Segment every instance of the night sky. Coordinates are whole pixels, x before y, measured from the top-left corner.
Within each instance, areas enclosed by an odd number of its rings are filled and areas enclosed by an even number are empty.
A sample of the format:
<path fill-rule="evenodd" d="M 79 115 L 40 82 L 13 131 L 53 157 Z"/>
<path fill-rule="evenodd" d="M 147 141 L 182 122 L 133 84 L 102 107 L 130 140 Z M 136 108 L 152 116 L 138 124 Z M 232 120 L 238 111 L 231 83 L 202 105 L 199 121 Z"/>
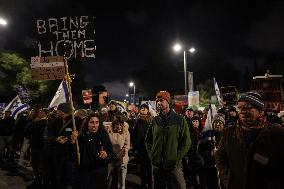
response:
<path fill-rule="evenodd" d="M 175 42 L 180 42 L 187 47 L 195 46 L 197 52 L 189 57 L 187 69 L 194 72 L 194 85 L 215 77 L 219 86 L 234 85 L 241 91 L 245 89 L 248 83 L 248 79 L 255 75 L 264 75 L 267 69 L 271 70 L 272 74 L 283 74 L 283 69 L 284 35 L 284 2 L 278 1 L 173 1 L 166 0 L 155 3 L 117 4 L 107 1 L 104 5 L 91 1 L 79 2 L 63 0 L 44 0 L 38 1 L 0 0 L 0 16 L 8 19 L 9 24 L 6 28 L 0 27 L 0 48 L 17 52 L 27 58 L 36 55 L 33 42 L 34 40 L 35 20 L 42 17 L 73 16 L 89 15 L 95 17 L 96 35 L 95 39 L 97 48 L 95 60 L 78 61 L 86 71 L 84 79 L 90 88 L 96 85 L 104 85 L 112 97 L 122 99 L 128 91 L 128 82 L 131 80 L 135 82 L 138 94 L 151 98 L 159 90 L 167 90 L 175 94 L 183 94 L 184 89 L 183 66 L 183 53 L 174 53 L 172 47 Z"/>

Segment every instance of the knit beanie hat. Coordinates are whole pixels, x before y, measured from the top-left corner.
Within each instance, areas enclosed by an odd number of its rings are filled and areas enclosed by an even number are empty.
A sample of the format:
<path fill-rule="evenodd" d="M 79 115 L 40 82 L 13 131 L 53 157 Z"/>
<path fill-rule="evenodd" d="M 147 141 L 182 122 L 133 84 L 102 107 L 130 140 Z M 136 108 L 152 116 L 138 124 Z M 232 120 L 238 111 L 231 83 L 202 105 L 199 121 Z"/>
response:
<path fill-rule="evenodd" d="M 58 105 L 57 110 L 59 110 L 67 114 L 70 114 L 72 111 L 70 103 L 62 103 Z"/>
<path fill-rule="evenodd" d="M 262 97 L 260 93 L 256 91 L 251 91 L 241 94 L 238 101 L 244 101 L 248 102 L 254 106 L 255 107 L 261 109 L 259 110 L 264 110 L 265 108 L 264 103 Z"/>
<path fill-rule="evenodd" d="M 223 122 L 224 126 L 225 124 L 225 115 L 219 113 L 215 115 L 212 120 L 212 124 L 214 121 L 219 121 Z"/>
<path fill-rule="evenodd" d="M 156 101 L 161 99 L 165 99 L 169 104 L 170 102 L 170 93 L 169 93 L 166 91 L 161 91 L 157 93 L 156 97 Z"/>

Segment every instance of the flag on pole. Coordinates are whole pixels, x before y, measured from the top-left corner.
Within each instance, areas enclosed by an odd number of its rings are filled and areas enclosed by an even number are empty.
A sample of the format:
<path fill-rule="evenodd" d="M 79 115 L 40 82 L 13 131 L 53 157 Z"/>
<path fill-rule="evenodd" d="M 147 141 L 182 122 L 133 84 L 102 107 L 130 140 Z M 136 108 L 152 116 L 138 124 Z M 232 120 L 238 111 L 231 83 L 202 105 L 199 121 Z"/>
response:
<path fill-rule="evenodd" d="M 56 107 L 60 104 L 62 103 L 69 102 L 69 96 L 67 84 L 65 80 L 63 80 L 59 86 L 50 104 L 48 108 L 50 109 L 51 108 Z"/>
<path fill-rule="evenodd" d="M 223 102 L 219 88 L 216 80 L 214 79 L 216 78 L 213 78 L 214 82 L 214 86 L 216 94 L 216 96 L 220 106 L 223 107 Z"/>
<path fill-rule="evenodd" d="M 205 125 L 200 134 L 200 138 L 198 142 L 198 144 L 203 143 L 209 140 L 215 141 L 215 136 L 212 125 L 212 121 L 214 110 L 213 111 L 211 107 L 210 107 L 208 111 L 206 120 Z"/>
<path fill-rule="evenodd" d="M 12 115 L 13 118 L 16 119 L 19 113 L 20 113 L 25 110 L 29 108 L 29 104 L 27 103 L 22 104 L 24 103 L 22 103 L 20 98 L 18 94 L 6 107 L 4 110 L 5 111 L 11 111 Z"/>

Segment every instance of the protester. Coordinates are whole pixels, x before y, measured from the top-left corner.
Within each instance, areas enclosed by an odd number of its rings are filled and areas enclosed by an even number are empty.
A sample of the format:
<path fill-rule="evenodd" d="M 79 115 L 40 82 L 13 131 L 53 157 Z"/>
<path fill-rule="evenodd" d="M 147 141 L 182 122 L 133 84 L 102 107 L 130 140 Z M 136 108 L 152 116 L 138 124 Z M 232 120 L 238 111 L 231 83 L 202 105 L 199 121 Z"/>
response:
<path fill-rule="evenodd" d="M 84 124 L 83 132 L 79 135 L 78 131 L 73 131 L 72 134 L 71 141 L 73 145 L 78 137 L 78 141 L 80 150 L 80 157 L 79 174 L 78 185 L 79 189 L 103 189 L 107 188 L 108 178 L 108 164 L 111 160 L 113 155 L 111 142 L 107 133 L 103 127 L 99 114 L 90 114 L 86 119 L 85 126 Z"/>
<path fill-rule="evenodd" d="M 72 108 L 70 103 L 60 103 L 57 108 L 57 115 L 55 119 L 51 121 L 50 131 L 48 132 L 50 135 L 45 137 L 50 139 L 54 141 L 50 141 L 53 154 L 50 154 L 49 164 L 50 170 L 52 173 L 52 187 L 56 189 L 63 189 L 74 184 L 74 170 L 75 166 L 74 161 L 74 153 L 73 146 L 70 142 L 70 139 L 73 128 L 72 121 Z"/>
<path fill-rule="evenodd" d="M 4 113 L 4 118 L 1 120 L 0 125 L 0 167 L 4 162 L 5 160 L 3 159 L 7 159 L 12 160 L 13 158 L 12 139 L 15 121 L 13 117 L 11 115 L 11 111 L 7 110 Z M 5 148 L 7 148 L 7 153 L 5 153 Z"/>
<path fill-rule="evenodd" d="M 117 107 L 117 103 L 113 100 L 111 100 L 108 105 L 109 107 L 107 119 L 108 122 L 112 122 L 115 118 L 117 115 L 121 115 L 121 113 L 118 109 Z"/>
<path fill-rule="evenodd" d="M 225 119 L 225 127 L 235 126 L 237 122 L 238 118 L 237 112 L 235 107 L 233 106 L 229 106 L 228 111 L 228 117 L 226 121 Z"/>
<path fill-rule="evenodd" d="M 194 111 L 191 107 L 187 107 L 189 108 L 186 108 L 185 115 L 186 121 L 187 119 L 188 126 L 191 122 L 191 119 L 194 115 Z"/>
<path fill-rule="evenodd" d="M 24 128 L 24 134 L 23 132 L 24 137 L 22 145 L 20 151 L 20 157 L 18 163 L 18 165 L 24 167 L 29 165 L 29 161 L 27 164 L 24 163 L 26 159 L 30 160 L 31 159 L 26 157 L 30 157 L 30 140 L 28 138 L 30 133 L 26 132 L 28 127 L 29 128 L 31 125 L 33 121 L 37 116 L 36 111 L 34 109 L 30 109 L 27 116 L 26 124 L 23 124 Z"/>
<path fill-rule="evenodd" d="M 30 141 L 31 153 L 31 163 L 33 171 L 34 176 L 34 180 L 32 184 L 27 187 L 28 188 L 37 188 L 42 187 L 43 180 L 42 175 L 43 177 L 43 145 L 44 147 L 43 140 L 43 133 L 45 129 L 47 126 L 47 113 L 48 113 L 46 109 L 39 109 L 38 112 L 37 116 L 30 126 L 27 128 L 26 132 L 27 132 L 29 136 L 27 137 Z"/>
<path fill-rule="evenodd" d="M 283 173 L 284 165 L 284 130 L 281 126 L 276 126 L 265 121 L 264 112 L 264 103 L 260 94 L 255 91 L 250 91 L 240 95 L 237 105 L 239 115 L 239 119 L 237 125 L 233 127 L 229 127 L 224 130 L 219 146 L 216 153 L 216 165 L 226 189 L 276 189 L 284 188 L 284 177 Z"/>
<path fill-rule="evenodd" d="M 188 188 L 198 189 L 201 187 L 200 184 L 198 177 L 199 177 L 199 173 L 201 166 L 201 160 L 200 156 L 197 151 L 197 147 L 199 139 L 200 134 L 203 128 L 200 117 L 194 115 L 191 119 L 191 123 L 189 124 L 189 128 L 190 136 L 192 143 L 190 148 L 187 154 L 183 159 L 183 170 L 186 183 Z"/>
<path fill-rule="evenodd" d="M 222 133 L 225 127 L 225 115 L 224 115 L 220 113 L 219 113 L 215 115 L 212 120 L 212 126 L 215 138 L 215 146 L 217 147 L 219 143 L 221 137 L 221 133 Z"/>
<path fill-rule="evenodd" d="M 128 152 L 130 148 L 130 135 L 128 129 L 128 128 L 125 124 L 124 119 L 122 116 L 118 116 L 112 123 L 112 127 L 108 129 L 107 129 L 112 145 L 113 152 L 114 156 L 112 160 L 111 181 L 111 188 L 116 189 L 125 189 L 125 182 L 127 171 L 127 165 L 129 160 L 128 153 Z"/>
<path fill-rule="evenodd" d="M 140 172 L 141 184 L 141 188 L 147 188 L 151 189 L 153 188 L 151 162 L 145 146 L 145 137 L 150 124 L 152 121 L 153 117 L 150 112 L 149 110 L 149 106 L 145 104 L 141 104 L 137 120 L 135 127 L 134 136 L 137 140 L 135 148 L 137 152 L 137 157 L 140 164 Z"/>
<path fill-rule="evenodd" d="M 160 91 L 156 96 L 157 109 L 160 114 L 154 118 L 147 132 L 145 141 L 147 150 L 153 167 L 153 180 L 155 189 L 164 188 L 186 188 L 185 180 L 184 179 L 182 169 L 182 158 L 185 156 L 189 149 L 191 144 L 189 129 L 186 120 L 182 116 L 175 113 L 170 107 L 170 94 L 166 91 Z"/>

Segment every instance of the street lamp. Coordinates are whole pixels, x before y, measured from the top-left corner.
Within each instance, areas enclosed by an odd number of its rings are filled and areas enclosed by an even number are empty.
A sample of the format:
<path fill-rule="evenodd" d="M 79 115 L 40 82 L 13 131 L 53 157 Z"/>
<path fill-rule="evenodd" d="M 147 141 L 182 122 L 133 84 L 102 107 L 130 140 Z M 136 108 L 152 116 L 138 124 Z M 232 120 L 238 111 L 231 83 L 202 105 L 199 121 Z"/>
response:
<path fill-rule="evenodd" d="M 0 17 L 0 25 L 5 26 L 7 25 L 7 21 L 3 18 Z"/>
<path fill-rule="evenodd" d="M 192 47 L 187 50 L 185 50 L 184 47 L 183 49 L 181 45 L 177 43 L 177 44 L 174 45 L 173 48 L 175 52 L 180 52 L 178 51 L 183 50 L 184 54 L 184 86 L 185 94 L 186 96 L 188 91 L 187 88 L 188 87 L 187 80 L 187 61 L 186 56 L 187 58 L 186 53 L 188 50 L 189 53 L 193 53 L 197 50 L 193 47 Z M 190 88 L 190 92 L 191 91 L 194 89 Z"/>
<path fill-rule="evenodd" d="M 129 85 L 131 87 L 133 87 L 133 102 L 135 105 L 135 86 L 134 82 L 130 82 Z"/>

